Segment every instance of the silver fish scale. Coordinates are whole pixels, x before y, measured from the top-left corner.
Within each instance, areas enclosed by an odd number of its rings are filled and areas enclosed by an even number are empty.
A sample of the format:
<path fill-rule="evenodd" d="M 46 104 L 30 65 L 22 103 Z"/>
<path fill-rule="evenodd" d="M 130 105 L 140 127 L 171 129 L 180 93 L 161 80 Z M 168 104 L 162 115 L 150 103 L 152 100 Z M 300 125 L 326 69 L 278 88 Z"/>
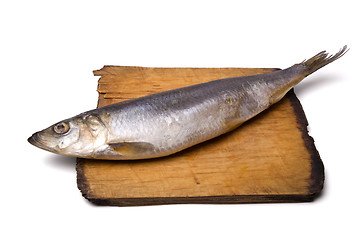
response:
<path fill-rule="evenodd" d="M 253 117 L 281 99 L 289 90 L 307 76 L 344 55 L 348 48 L 344 46 L 336 55 L 329 55 L 324 51 L 307 60 L 286 69 L 264 74 L 224 79 L 159 93 L 89 111 L 71 118 L 62 121 L 32 135 L 28 140 L 32 144 L 46 150 L 64 155 L 118 160 L 152 158 L 169 155 L 227 132 Z M 61 128 L 57 128 L 58 124 Z"/>
<path fill-rule="evenodd" d="M 258 93 L 262 90 L 245 90 L 251 85 L 246 81 L 239 82 L 234 78 L 190 87 L 161 93 L 142 98 L 137 101 L 131 101 L 120 103 L 118 105 L 107 108 L 110 114 L 108 126 L 108 142 L 148 142 L 153 144 L 156 152 L 171 152 L 175 149 L 183 149 L 200 142 L 210 139 L 223 133 L 225 129 L 240 125 L 254 111 L 254 105 L 260 106 Z M 230 91 L 229 86 L 234 86 Z M 243 107 L 244 103 L 249 107 Z M 213 84 L 218 85 L 216 89 Z"/>

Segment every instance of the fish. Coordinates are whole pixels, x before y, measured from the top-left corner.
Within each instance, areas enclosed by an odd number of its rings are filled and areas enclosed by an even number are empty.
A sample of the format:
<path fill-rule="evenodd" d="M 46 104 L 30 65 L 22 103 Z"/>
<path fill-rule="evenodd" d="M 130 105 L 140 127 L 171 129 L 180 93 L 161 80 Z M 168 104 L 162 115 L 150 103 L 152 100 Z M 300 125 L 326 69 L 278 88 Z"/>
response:
<path fill-rule="evenodd" d="M 343 56 L 348 50 L 346 45 L 333 55 L 323 51 L 308 59 L 285 69 L 263 74 L 221 79 L 153 94 L 87 111 L 73 117 L 60 121 L 41 131 L 34 133 L 27 141 L 37 147 L 53 153 L 67 156 L 91 159 L 112 160 L 133 160 L 158 158 L 173 154 L 238 128 L 242 124 L 265 110 L 282 99 L 287 92 L 306 77 L 319 69 Z"/>

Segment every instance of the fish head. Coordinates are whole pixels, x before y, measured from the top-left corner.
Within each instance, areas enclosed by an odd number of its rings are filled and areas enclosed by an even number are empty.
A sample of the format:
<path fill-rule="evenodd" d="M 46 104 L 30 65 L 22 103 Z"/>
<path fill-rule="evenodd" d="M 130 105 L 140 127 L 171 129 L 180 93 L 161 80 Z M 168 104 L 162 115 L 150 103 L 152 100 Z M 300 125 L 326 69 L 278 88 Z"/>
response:
<path fill-rule="evenodd" d="M 91 157 L 93 153 L 106 143 L 106 127 L 99 116 L 90 114 L 83 114 L 72 118 L 61 121 L 41 131 L 34 133 L 28 140 L 28 142 L 35 146 L 48 151 L 66 156 L 87 157 Z"/>

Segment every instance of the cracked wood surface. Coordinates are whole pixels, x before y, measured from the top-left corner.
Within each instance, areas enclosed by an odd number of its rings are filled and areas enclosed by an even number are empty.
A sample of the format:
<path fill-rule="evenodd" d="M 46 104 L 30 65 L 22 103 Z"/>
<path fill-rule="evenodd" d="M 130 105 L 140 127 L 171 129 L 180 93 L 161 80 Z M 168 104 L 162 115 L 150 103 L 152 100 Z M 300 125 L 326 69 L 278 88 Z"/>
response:
<path fill-rule="evenodd" d="M 231 203 L 254 202 L 287 202 L 310 201 L 320 192 L 323 186 L 324 174 L 323 165 L 312 139 L 308 134 L 306 118 L 301 105 L 292 90 L 281 101 L 234 131 L 170 156 L 157 159 L 134 161 L 110 161 L 77 159 L 78 186 L 84 197 L 96 204 L 121 206 L 181 203 Z M 153 68 L 106 66 L 100 70 L 94 71 L 95 76 L 100 76 L 98 88 L 99 96 L 98 107 L 162 91 L 222 78 L 258 74 L 277 70 L 275 69 L 249 68 Z"/>

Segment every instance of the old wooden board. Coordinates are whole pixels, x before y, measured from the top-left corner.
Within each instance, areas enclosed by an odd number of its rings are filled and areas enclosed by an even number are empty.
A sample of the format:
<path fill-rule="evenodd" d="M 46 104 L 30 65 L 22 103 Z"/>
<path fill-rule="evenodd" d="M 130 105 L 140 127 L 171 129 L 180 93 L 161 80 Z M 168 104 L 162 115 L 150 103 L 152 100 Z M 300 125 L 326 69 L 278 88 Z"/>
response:
<path fill-rule="evenodd" d="M 288 202 L 311 201 L 323 189 L 324 171 L 322 162 L 307 129 L 308 124 L 300 103 L 292 90 L 284 99 L 234 131 L 171 156 L 151 160 L 129 161 L 110 161 L 77 159 L 77 176 L 78 186 L 84 197 L 95 204 L 121 206 L 184 203 L 240 203 L 263 202 Z M 162 91 L 221 78 L 270 72 L 277 69 L 211 68 L 151 68 L 106 66 L 100 70 L 93 72 L 97 76 L 101 76 L 98 87 L 99 96 L 98 107 Z"/>

